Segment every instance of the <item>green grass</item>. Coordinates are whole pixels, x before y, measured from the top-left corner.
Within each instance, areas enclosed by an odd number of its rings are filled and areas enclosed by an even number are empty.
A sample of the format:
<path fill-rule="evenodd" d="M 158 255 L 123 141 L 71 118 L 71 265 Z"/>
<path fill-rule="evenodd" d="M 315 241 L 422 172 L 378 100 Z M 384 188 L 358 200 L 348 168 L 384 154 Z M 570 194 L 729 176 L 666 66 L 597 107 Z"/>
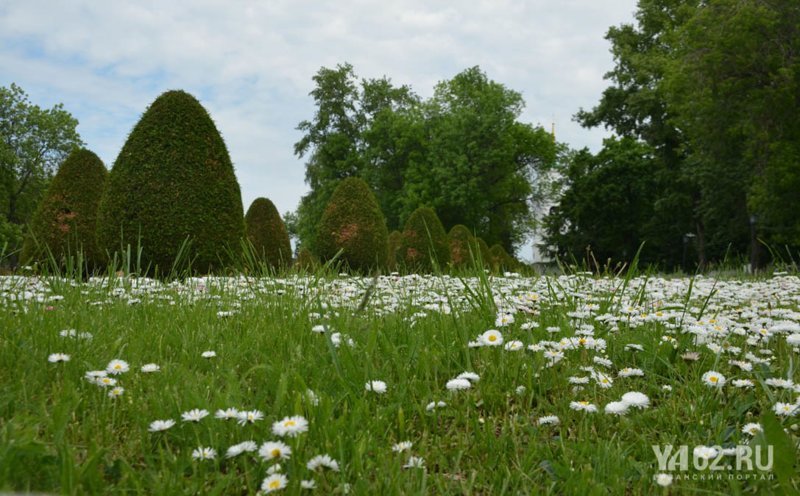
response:
<path fill-rule="evenodd" d="M 314 479 L 317 493 L 388 494 L 699 494 L 794 493 L 800 486 L 795 471 L 798 415 L 777 418 L 782 428 L 774 428 L 770 412 L 777 401 L 794 403 L 797 393 L 763 384 L 770 376 L 799 380 L 798 354 L 779 333 L 766 342 L 746 344 L 764 318 L 767 329 L 780 321 L 799 321 L 800 282 L 794 277 L 741 281 L 663 279 L 649 275 L 622 279 L 569 276 L 536 279 L 463 277 L 381 278 L 365 303 L 364 295 L 373 280 L 325 276 L 217 280 L 164 284 L 144 279 L 93 280 L 0 278 L 0 490 L 41 491 L 69 494 L 124 492 L 147 494 L 256 494 L 271 465 L 250 452 L 227 460 L 225 449 L 238 442 L 279 440 L 271 431 L 272 423 L 292 414 L 306 417 L 310 431 L 295 438 L 282 438 L 294 451 L 280 466 L 289 480 L 286 494 L 301 493 L 300 480 Z M 767 432 L 751 441 L 774 444 L 776 464 L 765 480 L 712 480 L 676 480 L 666 489 L 652 482 L 659 469 L 652 445 L 732 445 L 752 443 L 740 429 L 747 422 L 762 422 Z M 506 342 L 517 339 L 526 345 L 573 337 L 582 324 L 593 324 L 595 337 L 608 343 L 604 351 L 581 348 L 564 351 L 564 359 L 551 367 L 542 351 L 506 351 L 502 346 L 470 348 L 467 343 L 494 326 L 497 308 L 512 308 L 515 322 L 501 329 Z M 88 370 L 103 370 L 111 359 L 127 360 L 131 370 L 117 377 L 125 393 L 115 399 L 83 377 Z M 631 390 L 647 394 L 651 407 L 621 417 L 604 413 L 602 408 Z M 716 354 L 684 331 L 693 325 L 725 330 L 710 341 L 741 348 L 738 353 Z M 266 418 L 246 426 L 213 418 L 216 409 L 262 410 Z M 590 366 L 614 378 L 607 390 L 591 380 L 577 392 L 567 378 L 590 376 L 580 368 Z M 772 361 L 746 373 L 727 362 L 770 349 Z M 310 473 L 305 463 L 316 454 L 330 454 L 342 470 Z M 481 375 L 469 391 L 447 391 L 445 383 L 466 370 Z M 719 390 L 704 385 L 700 377 L 711 369 L 726 375 L 729 383 Z M 212 413 L 198 423 L 182 423 L 180 414 L 196 407 Z M 216 460 L 194 461 L 192 450 L 207 445 L 217 450 Z M 147 430 L 156 419 L 176 419 L 175 427 L 156 434 Z M 569 402 L 583 400 L 598 405 L 598 413 L 572 411 Z M 385 380 L 389 389 L 384 395 L 364 390 L 366 381 Z M 93 334 L 92 339 L 64 338 L 58 333 L 66 328 Z M 402 468 L 411 455 L 425 458 L 425 469 Z M 623 367 L 640 368 L 645 377 L 617 377 Z M 730 385 L 734 379 L 751 379 L 756 387 L 744 390 Z M 338 331 L 354 342 L 336 347 L 330 337 Z M 557 414 L 559 426 L 538 425 L 537 418 Z M 405 440 L 414 442 L 411 450 L 396 454 L 391 446 Z M 69 362 L 48 363 L 49 353 L 68 353 Z M 141 373 L 141 365 L 158 363 L 159 373 Z M 610 368 L 592 362 L 595 355 L 612 361 Z M 431 401 L 445 401 L 448 406 L 427 411 Z M 329 326 L 326 335 L 310 331 L 317 324 Z M 688 350 L 700 353 L 696 361 L 681 358 Z M 594 319 L 604 313 L 618 319 L 617 323 Z M 316 405 L 305 394 L 310 388 L 320 399 Z M 217 352 L 213 359 L 200 357 L 207 349 Z M 639 344 L 644 351 L 630 350 L 627 344 Z M 31 300 L 16 300 L 26 290 Z"/>

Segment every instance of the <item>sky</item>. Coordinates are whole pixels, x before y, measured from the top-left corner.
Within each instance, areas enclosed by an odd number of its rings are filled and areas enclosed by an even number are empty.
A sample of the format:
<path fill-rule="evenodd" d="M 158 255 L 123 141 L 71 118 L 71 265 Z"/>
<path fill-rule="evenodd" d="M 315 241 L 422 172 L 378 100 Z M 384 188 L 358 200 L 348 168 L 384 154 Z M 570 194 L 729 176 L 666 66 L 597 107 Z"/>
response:
<path fill-rule="evenodd" d="M 60 102 L 79 122 L 78 130 L 85 143 L 110 169 L 125 139 L 149 104 L 164 91 L 178 88 L 192 93 L 208 110 L 226 142 L 241 188 L 245 211 L 256 197 L 270 197 L 281 213 L 294 209 L 306 191 L 304 160 L 294 156 L 293 146 L 301 137 L 296 124 L 314 116 L 312 76 L 320 69 L 349 61 L 360 78 L 390 77 L 395 85 L 409 84 L 418 95 L 429 98 L 435 84 L 477 64 L 491 79 L 521 93 L 527 106 L 520 120 L 549 128 L 554 122 L 557 139 L 575 148 L 599 149 L 608 132 L 603 129 L 585 130 L 571 119 L 580 108 L 593 108 L 607 85 L 602 76 L 613 67 L 610 46 L 604 37 L 609 26 L 632 22 L 637 0 L 333 0 L 179 0 L 161 1 L 69 0 L 3 0 L 0 4 L 0 86 L 20 85 L 36 105 L 48 108 Z M 530 259 L 529 247 L 520 251 L 521 258 Z"/>

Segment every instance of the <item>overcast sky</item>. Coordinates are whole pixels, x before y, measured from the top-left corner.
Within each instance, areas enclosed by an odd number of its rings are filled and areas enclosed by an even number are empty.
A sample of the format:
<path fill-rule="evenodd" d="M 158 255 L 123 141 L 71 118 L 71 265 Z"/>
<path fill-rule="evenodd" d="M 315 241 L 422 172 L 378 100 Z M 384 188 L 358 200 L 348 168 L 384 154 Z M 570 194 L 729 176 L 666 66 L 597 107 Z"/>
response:
<path fill-rule="evenodd" d="M 466 68 L 479 65 L 490 78 L 522 93 L 527 105 L 521 120 L 548 127 L 555 121 L 557 139 L 575 148 L 587 146 L 596 151 L 607 134 L 604 130 L 586 130 L 571 121 L 576 110 L 594 106 L 607 83 L 601 78 L 613 64 L 604 35 L 609 26 L 631 22 L 637 0 L 410 0 L 402 1 L 212 0 L 170 1 L 58 0 L 3 0 L 0 4 L 0 87 L 18 83 L 35 103 L 46 108 L 60 102 L 81 122 L 78 129 L 88 148 L 96 152 L 109 169 L 139 116 L 158 95 L 169 89 L 182 89 L 194 94 L 209 111 L 226 141 L 242 190 L 244 209 L 258 196 L 270 197 L 281 212 L 294 209 L 306 190 L 303 162 L 293 155 L 293 145 L 301 136 L 295 127 L 301 120 L 313 118 L 312 77 L 319 68 L 349 61 L 360 78 L 389 77 L 397 84 L 409 84 L 420 96 L 429 97 L 436 82 L 450 78 Z"/>

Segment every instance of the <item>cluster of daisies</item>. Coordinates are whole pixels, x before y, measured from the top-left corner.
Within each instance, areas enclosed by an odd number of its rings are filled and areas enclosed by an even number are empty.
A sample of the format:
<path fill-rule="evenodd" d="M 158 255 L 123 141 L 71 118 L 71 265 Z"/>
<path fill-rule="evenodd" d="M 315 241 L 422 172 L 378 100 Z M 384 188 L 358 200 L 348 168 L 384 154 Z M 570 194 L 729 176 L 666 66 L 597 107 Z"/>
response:
<path fill-rule="evenodd" d="M 286 438 L 290 441 L 307 432 L 309 428 L 308 420 L 301 416 L 289 416 L 273 423 L 270 432 L 278 439 L 266 441 L 260 444 L 252 440 L 246 440 L 230 446 L 225 451 L 224 458 L 232 459 L 249 453 L 261 461 L 271 463 L 260 486 L 261 492 L 268 493 L 284 489 L 289 483 L 289 479 L 283 472 L 282 462 L 289 460 L 293 454 L 293 447 L 280 439 Z M 241 425 L 252 424 L 265 418 L 264 413 L 258 410 L 238 410 L 234 408 L 218 409 L 213 416 L 222 421 L 234 420 Z M 310 458 L 306 463 L 306 468 L 313 473 L 328 470 L 335 472 L 340 472 L 339 462 L 327 454 L 319 454 Z M 199 446 L 192 451 L 191 457 L 199 462 L 218 459 L 218 451 L 212 447 Z M 210 412 L 204 409 L 192 409 L 181 414 L 182 423 L 198 423 L 210 415 Z M 158 433 L 173 428 L 177 423 L 174 419 L 154 420 L 149 426 L 149 432 Z M 315 489 L 316 481 L 312 478 L 299 481 L 302 489 Z"/>

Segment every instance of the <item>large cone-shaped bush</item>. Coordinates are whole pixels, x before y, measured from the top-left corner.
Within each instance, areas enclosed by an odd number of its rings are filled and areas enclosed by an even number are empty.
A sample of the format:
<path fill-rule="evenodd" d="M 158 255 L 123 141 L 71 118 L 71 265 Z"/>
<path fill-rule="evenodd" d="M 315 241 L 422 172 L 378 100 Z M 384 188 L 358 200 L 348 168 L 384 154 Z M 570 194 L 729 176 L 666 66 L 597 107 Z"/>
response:
<path fill-rule="evenodd" d="M 67 256 L 77 257 L 79 250 L 83 254 L 85 261 L 91 266 L 103 261 L 96 240 L 96 230 L 97 212 L 106 183 L 108 173 L 102 161 L 91 151 L 84 149 L 75 149 L 60 166 L 29 225 L 30 234 L 25 240 L 21 258 L 23 262 L 42 261 L 52 255 L 56 262 L 60 262 Z"/>
<path fill-rule="evenodd" d="M 448 238 L 443 226 L 437 215 L 430 207 L 420 207 L 411 214 L 405 224 L 403 235 L 403 243 L 401 249 L 406 267 L 410 270 L 416 270 L 422 272 L 428 272 L 432 270 L 434 261 L 441 267 L 446 266 L 450 258 L 450 250 Z"/>
<path fill-rule="evenodd" d="M 517 270 L 519 264 L 514 257 L 509 254 L 500 244 L 496 244 L 491 247 L 490 252 L 492 259 L 492 269 L 498 272 Z"/>
<path fill-rule="evenodd" d="M 253 248 L 257 259 L 274 269 L 291 265 L 292 256 L 290 241 L 287 230 L 273 202 L 265 198 L 257 198 L 251 205 L 245 217 L 247 237 Z"/>
<path fill-rule="evenodd" d="M 110 174 L 107 189 L 100 206 L 98 222 L 98 241 L 101 247 L 111 252 L 140 244 L 143 250 L 142 263 L 163 274 L 169 271 L 186 240 L 190 240 L 188 258 L 193 260 L 193 269 L 204 272 L 228 263 L 228 256 L 244 237 L 243 211 L 240 191 L 226 146 L 210 116 L 195 98 L 182 91 L 169 91 L 157 98 L 144 114 L 129 136 L 118 157 Z"/>
<path fill-rule="evenodd" d="M 343 249 L 341 259 L 350 268 L 357 271 L 366 272 L 373 268 L 386 266 L 388 250 L 388 233 L 384 218 L 376 198 L 366 183 L 361 178 L 349 177 L 340 182 L 334 191 L 329 202 L 324 211 L 317 231 L 317 241 L 320 256 L 326 260 L 330 259 Z"/>
<path fill-rule="evenodd" d="M 457 268 L 472 267 L 473 260 L 477 260 L 479 256 L 477 252 L 478 248 L 476 240 L 468 228 L 460 224 L 453 227 L 448 234 L 450 246 L 450 262 L 452 266 Z"/>

